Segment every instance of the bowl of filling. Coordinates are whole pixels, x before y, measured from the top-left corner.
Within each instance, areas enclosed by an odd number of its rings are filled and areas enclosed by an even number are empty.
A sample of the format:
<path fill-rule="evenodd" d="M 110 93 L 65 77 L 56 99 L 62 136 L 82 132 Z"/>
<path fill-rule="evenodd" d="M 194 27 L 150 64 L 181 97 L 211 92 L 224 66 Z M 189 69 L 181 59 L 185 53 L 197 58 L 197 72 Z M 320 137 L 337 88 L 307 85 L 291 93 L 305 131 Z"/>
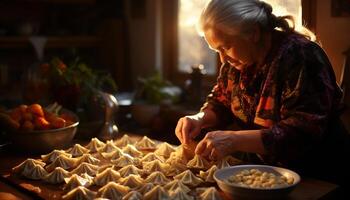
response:
<path fill-rule="evenodd" d="M 10 142 L 12 149 L 27 153 L 46 153 L 56 149 L 63 149 L 68 147 L 71 143 L 76 133 L 79 124 L 79 120 L 76 114 L 69 110 L 68 110 L 57 104 L 52 104 L 46 107 L 43 107 L 38 104 L 25 105 L 23 104 L 4 112 L 0 113 L 0 119 L 5 128 L 5 132 L 7 137 Z"/>
<path fill-rule="evenodd" d="M 300 181 L 300 176 L 295 172 L 291 170 L 284 168 L 266 165 L 239 165 L 221 169 L 215 172 L 214 177 L 219 187 L 225 194 L 234 198 L 247 199 L 277 199 L 286 198 L 289 193 L 295 188 Z"/>

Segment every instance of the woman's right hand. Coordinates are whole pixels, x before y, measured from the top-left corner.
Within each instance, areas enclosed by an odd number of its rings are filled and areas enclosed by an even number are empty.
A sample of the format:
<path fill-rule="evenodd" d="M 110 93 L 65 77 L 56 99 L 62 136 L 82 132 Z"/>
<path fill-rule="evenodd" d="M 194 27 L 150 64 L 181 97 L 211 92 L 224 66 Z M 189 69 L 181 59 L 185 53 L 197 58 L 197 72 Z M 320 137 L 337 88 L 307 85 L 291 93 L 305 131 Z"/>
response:
<path fill-rule="evenodd" d="M 187 144 L 200 133 L 202 126 L 204 113 L 197 113 L 199 114 L 187 116 L 180 118 L 177 124 L 175 131 L 175 133 L 178 138 L 182 144 Z"/>

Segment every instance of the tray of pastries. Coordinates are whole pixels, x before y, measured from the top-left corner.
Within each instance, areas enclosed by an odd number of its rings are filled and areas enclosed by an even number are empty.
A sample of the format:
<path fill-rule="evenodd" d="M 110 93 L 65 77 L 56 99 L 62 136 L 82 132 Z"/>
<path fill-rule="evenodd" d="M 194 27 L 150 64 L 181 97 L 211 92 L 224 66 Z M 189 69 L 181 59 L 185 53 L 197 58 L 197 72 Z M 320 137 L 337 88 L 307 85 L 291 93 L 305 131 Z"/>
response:
<path fill-rule="evenodd" d="M 182 146 L 175 146 L 165 142 L 161 142 L 151 139 L 146 136 L 134 138 L 124 134 L 121 138 L 104 142 L 94 137 L 87 145 L 76 144 L 68 149 L 58 149 L 44 155 L 37 159 L 29 158 L 12 168 L 12 173 L 7 177 L 19 183 L 28 183 L 32 186 L 31 190 L 37 193 L 39 197 L 46 199 L 125 199 L 164 199 L 223 199 L 222 195 L 218 190 L 213 175 L 217 169 L 229 166 L 240 164 L 240 160 L 230 156 L 216 162 L 211 162 L 197 155 L 191 156 L 186 155 Z"/>

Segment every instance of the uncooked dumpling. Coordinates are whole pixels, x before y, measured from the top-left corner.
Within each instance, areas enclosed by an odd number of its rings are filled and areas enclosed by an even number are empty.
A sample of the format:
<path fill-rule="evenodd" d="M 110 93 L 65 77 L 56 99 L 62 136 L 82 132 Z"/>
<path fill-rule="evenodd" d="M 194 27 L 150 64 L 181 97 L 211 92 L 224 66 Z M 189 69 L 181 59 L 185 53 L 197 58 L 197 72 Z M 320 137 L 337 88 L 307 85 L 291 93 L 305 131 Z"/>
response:
<path fill-rule="evenodd" d="M 20 173 L 18 174 L 22 173 L 22 171 L 26 169 L 26 170 L 30 170 L 34 168 L 36 166 L 34 165 L 39 165 L 43 167 L 46 165 L 44 162 L 38 160 L 32 159 L 28 158 L 30 159 L 27 159 L 18 165 L 12 168 L 12 171 L 15 173 Z"/>
<path fill-rule="evenodd" d="M 130 155 L 134 157 L 142 157 L 143 153 L 137 150 L 133 145 L 129 144 L 123 148 L 122 151 L 125 153 Z"/>
<path fill-rule="evenodd" d="M 96 194 L 96 192 L 94 192 L 82 186 L 80 186 L 72 190 L 62 197 L 63 200 L 93 200 L 95 198 Z"/>
<path fill-rule="evenodd" d="M 189 195 L 185 192 L 179 188 L 175 189 L 177 190 L 171 191 L 169 192 L 170 196 L 171 199 L 182 200 L 194 200 L 194 198 L 193 197 Z"/>
<path fill-rule="evenodd" d="M 182 183 L 182 181 L 175 179 L 174 180 L 168 183 L 164 186 L 164 190 L 165 189 L 168 191 L 174 191 L 178 189 L 182 190 L 183 192 L 187 193 L 191 191 L 187 186 Z"/>
<path fill-rule="evenodd" d="M 168 164 L 169 168 L 167 168 L 165 174 L 168 176 L 174 176 L 179 174 L 186 170 L 187 170 L 186 164 L 185 166 L 184 164 L 175 162 L 176 163 Z"/>
<path fill-rule="evenodd" d="M 182 162 L 182 161 L 178 156 L 176 152 L 172 152 L 169 157 L 165 162 L 166 163 L 171 164 L 169 165 L 176 163 Z"/>
<path fill-rule="evenodd" d="M 109 153 L 114 151 L 115 150 L 120 149 L 114 144 L 113 140 L 108 140 L 110 141 L 107 141 L 105 145 L 97 150 L 99 151 L 97 152 L 101 152 L 102 154 L 102 152 Z"/>
<path fill-rule="evenodd" d="M 26 177 L 27 178 L 35 180 L 40 180 L 45 178 L 48 174 L 46 170 L 40 165 L 34 165 L 34 167 L 30 169 L 25 169 L 22 171 L 22 175 Z"/>
<path fill-rule="evenodd" d="M 163 163 L 158 160 L 153 160 L 155 161 L 148 162 L 144 162 L 143 165 L 143 171 L 144 169 L 145 173 L 150 174 L 153 172 L 158 171 L 165 173 L 166 173 L 166 171 L 171 167 L 167 164 Z"/>
<path fill-rule="evenodd" d="M 144 199 L 145 200 L 153 200 L 157 199 L 162 200 L 166 200 L 171 199 L 169 195 L 161 186 L 158 185 L 156 186 L 151 190 L 146 193 L 145 192 Z"/>
<path fill-rule="evenodd" d="M 129 176 L 125 178 L 121 178 L 119 182 L 123 185 L 127 186 L 133 189 L 140 188 L 144 184 L 144 180 L 138 175 L 131 174 L 130 176 L 129 174 Z"/>
<path fill-rule="evenodd" d="M 71 177 L 67 178 L 64 179 L 64 180 L 66 184 L 63 189 L 65 190 L 63 191 L 69 191 L 75 188 L 80 186 L 84 186 L 87 187 L 91 185 L 91 181 L 80 176 L 75 174 L 74 173 Z"/>
<path fill-rule="evenodd" d="M 78 157 L 83 155 L 84 154 L 89 152 L 89 150 L 79 144 L 76 144 L 71 148 L 66 151 L 71 154 L 74 157 Z"/>
<path fill-rule="evenodd" d="M 168 158 L 169 157 L 171 153 L 175 151 L 175 148 L 171 145 L 166 142 L 164 142 L 158 146 L 156 151 L 154 153 L 157 155 L 162 156 L 166 158 Z"/>
<path fill-rule="evenodd" d="M 212 167 L 205 172 L 204 171 L 200 171 L 200 172 L 199 176 L 204 180 L 207 182 L 214 183 L 215 183 L 214 174 L 217 171 L 218 167 L 217 169 L 216 165 L 213 165 Z"/>
<path fill-rule="evenodd" d="M 126 177 L 131 174 L 140 175 L 142 175 L 142 171 L 143 170 L 139 169 L 133 165 L 128 165 L 122 168 L 118 171 L 122 177 Z"/>
<path fill-rule="evenodd" d="M 216 164 L 218 169 L 220 169 L 231 166 L 237 165 L 242 163 L 243 162 L 231 156 L 227 156 L 222 159 L 218 161 L 217 162 Z"/>
<path fill-rule="evenodd" d="M 122 200 L 142 200 L 143 198 L 142 194 L 137 191 L 130 191 L 129 193 L 124 196 Z"/>
<path fill-rule="evenodd" d="M 78 167 L 71 171 L 71 173 L 80 175 L 81 174 L 86 173 L 91 176 L 95 176 L 97 172 L 98 168 L 98 166 L 91 164 L 83 162 L 84 163 L 81 163 Z"/>
<path fill-rule="evenodd" d="M 121 168 L 114 166 L 116 165 L 110 164 L 106 164 L 101 166 L 98 168 L 98 173 L 100 173 L 107 169 L 108 168 L 110 168 L 116 171 L 117 171 Z"/>
<path fill-rule="evenodd" d="M 44 155 L 41 155 L 41 157 L 44 162 L 49 163 L 53 162 L 57 157 L 61 155 L 65 155 L 65 156 L 70 158 L 71 156 L 72 158 L 72 155 L 68 153 L 63 150 L 54 150 L 48 154 Z"/>
<path fill-rule="evenodd" d="M 122 150 L 120 148 L 116 147 L 114 150 L 108 153 L 102 152 L 101 155 L 105 158 L 111 160 L 115 160 L 123 156 L 124 154 Z"/>
<path fill-rule="evenodd" d="M 131 156 L 127 154 L 123 154 L 123 156 L 116 160 L 111 160 L 111 161 L 115 166 L 119 167 L 123 167 L 129 165 L 139 165 L 140 162 L 139 159 L 131 157 Z"/>
<path fill-rule="evenodd" d="M 123 147 L 129 144 L 133 144 L 133 143 L 130 137 L 126 134 L 125 134 L 119 139 L 117 139 L 116 144 L 117 146 L 122 147 Z"/>
<path fill-rule="evenodd" d="M 170 181 L 170 180 L 166 178 L 166 176 L 161 172 L 157 171 L 155 172 L 154 172 L 148 176 L 145 180 L 146 182 L 155 184 L 160 185 L 164 185 Z"/>
<path fill-rule="evenodd" d="M 55 170 L 54 170 L 44 178 L 45 181 L 52 184 L 58 184 L 63 183 L 65 178 L 69 178 L 70 177 L 70 173 L 62 168 L 60 167 L 56 167 Z"/>
<path fill-rule="evenodd" d="M 103 172 L 97 174 L 95 178 L 94 179 L 94 183 L 97 185 L 101 186 L 105 185 L 109 182 L 111 181 L 116 182 L 121 178 L 120 173 L 110 168 L 106 168 Z"/>
<path fill-rule="evenodd" d="M 95 137 L 96 138 L 92 138 L 90 142 L 86 147 L 90 152 L 90 153 L 94 153 L 98 151 L 98 149 L 102 148 L 105 144 L 105 143 L 101 141 Z"/>
<path fill-rule="evenodd" d="M 166 161 L 166 163 L 171 164 L 176 163 L 180 163 L 186 166 L 188 161 L 187 157 L 184 155 L 182 146 L 181 146 L 177 148 L 176 151 L 171 153 L 169 157 Z"/>
<path fill-rule="evenodd" d="M 182 173 L 175 176 L 174 175 L 174 179 L 180 180 L 181 181 L 185 184 L 189 186 L 195 187 L 203 182 L 203 180 L 193 174 L 190 170 L 187 170 L 183 172 Z"/>
<path fill-rule="evenodd" d="M 193 140 L 189 140 L 187 144 L 181 144 L 181 147 L 180 145 L 182 152 L 183 156 L 185 156 L 188 160 L 193 158 L 195 155 L 195 150 L 197 146 L 198 142 L 197 142 Z"/>
<path fill-rule="evenodd" d="M 46 168 L 48 171 L 52 171 L 53 170 L 57 167 L 62 167 L 64 169 L 70 169 L 75 167 L 78 161 L 76 158 L 71 158 L 65 156 L 65 155 L 61 155 L 57 157 L 54 162 L 53 161 L 50 165 L 46 166 Z"/>
<path fill-rule="evenodd" d="M 94 177 L 89 175 L 90 174 L 84 173 L 79 175 L 81 176 L 79 177 L 81 177 L 89 181 L 89 183 L 91 183 L 92 185 Z"/>
<path fill-rule="evenodd" d="M 129 192 L 130 188 L 116 183 L 114 182 L 109 182 L 109 183 L 99 189 L 98 192 L 97 196 L 103 198 L 117 200 L 121 200 L 125 194 L 126 195 Z"/>
<path fill-rule="evenodd" d="M 149 191 L 153 188 L 154 188 L 155 185 L 152 183 L 145 183 L 145 185 L 144 183 L 140 189 L 138 189 L 138 193 L 139 192 L 142 194 L 144 194 Z"/>
<path fill-rule="evenodd" d="M 95 165 L 100 163 L 100 160 L 96 158 L 89 154 L 83 154 L 82 156 L 78 158 L 78 164 L 80 164 L 84 162 L 88 163 L 93 164 Z"/>
<path fill-rule="evenodd" d="M 196 190 L 199 195 L 199 199 L 204 200 L 222 200 L 222 198 L 219 193 L 216 189 L 215 187 L 210 187 L 208 188 L 197 188 Z"/>
<path fill-rule="evenodd" d="M 144 136 L 141 140 L 136 143 L 135 146 L 138 148 L 136 149 L 143 150 L 151 150 L 156 149 L 156 143 L 146 136 Z"/>
<path fill-rule="evenodd" d="M 165 160 L 161 157 L 153 153 L 150 153 L 146 155 L 142 158 L 141 159 L 140 161 L 143 163 L 144 162 L 148 162 L 156 160 L 158 160 L 162 162 Z"/>
<path fill-rule="evenodd" d="M 205 170 L 209 168 L 210 167 L 210 163 L 204 158 L 196 154 L 193 159 L 188 162 L 187 165 L 188 168 L 199 169 L 205 169 Z"/>

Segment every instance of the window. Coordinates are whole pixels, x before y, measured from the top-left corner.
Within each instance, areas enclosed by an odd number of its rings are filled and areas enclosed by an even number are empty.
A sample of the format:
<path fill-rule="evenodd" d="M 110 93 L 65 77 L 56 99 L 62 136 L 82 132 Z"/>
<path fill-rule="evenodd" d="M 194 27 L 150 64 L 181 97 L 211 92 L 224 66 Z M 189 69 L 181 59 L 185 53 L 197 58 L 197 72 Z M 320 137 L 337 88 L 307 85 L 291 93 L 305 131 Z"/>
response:
<path fill-rule="evenodd" d="M 210 75 L 215 75 L 217 68 L 217 57 L 216 53 L 209 48 L 206 42 L 203 37 L 199 36 L 196 29 L 196 24 L 199 16 L 201 12 L 205 5 L 206 1 L 202 0 L 180 0 L 179 10 L 178 27 L 179 46 L 178 70 L 181 72 L 186 73 L 190 72 L 192 65 L 203 64 L 207 74 Z"/>
<path fill-rule="evenodd" d="M 203 64 L 208 75 L 215 75 L 217 71 L 218 58 L 215 52 L 210 49 L 203 38 L 198 35 L 196 29 L 196 23 L 201 12 L 205 5 L 206 1 L 204 0 L 179 0 L 178 19 L 178 62 L 177 70 L 178 72 L 187 73 L 191 70 L 191 65 L 198 64 Z M 281 15 L 291 14 L 295 16 L 296 27 L 300 27 L 302 23 L 301 16 L 301 0 L 265 0 L 273 6 L 273 12 L 276 16 Z"/>
<path fill-rule="evenodd" d="M 273 14 L 277 15 L 275 16 L 288 15 L 293 15 L 295 18 L 296 28 L 300 27 L 302 25 L 301 4 L 301 0 L 263 0 L 266 2 L 272 5 L 273 9 Z"/>

